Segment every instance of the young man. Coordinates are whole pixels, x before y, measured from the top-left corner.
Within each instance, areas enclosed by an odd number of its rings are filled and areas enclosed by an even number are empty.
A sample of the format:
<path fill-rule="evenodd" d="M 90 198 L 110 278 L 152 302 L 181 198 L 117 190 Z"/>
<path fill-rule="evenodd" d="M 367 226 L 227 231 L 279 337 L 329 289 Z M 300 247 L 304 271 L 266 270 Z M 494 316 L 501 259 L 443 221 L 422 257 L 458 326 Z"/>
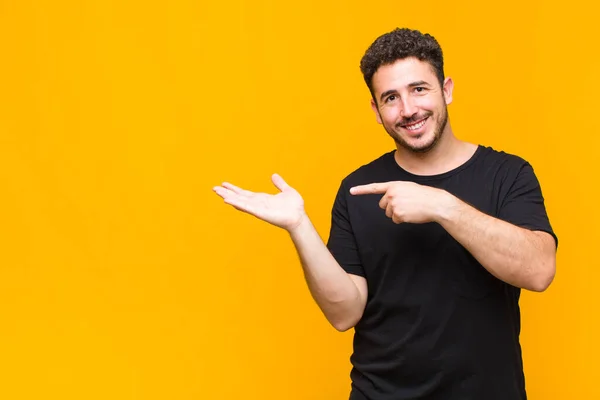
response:
<path fill-rule="evenodd" d="M 442 51 L 434 37 L 413 30 L 397 29 L 378 38 L 365 53 L 360 66 L 372 96 L 371 105 L 377 119 L 396 143 L 396 149 L 357 169 L 343 180 L 332 209 L 332 225 L 327 247 L 322 241 L 304 211 L 302 196 L 275 174 L 272 180 L 281 192 L 275 195 L 252 193 L 227 183 L 214 189 L 229 204 L 288 231 L 298 251 L 311 294 L 331 324 L 339 331 L 355 328 L 354 344 L 351 400 L 406 400 L 410 399 L 477 400 L 525 400 L 526 396 L 519 339 L 520 327 L 519 297 L 521 288 L 543 292 L 554 278 L 557 240 L 548 220 L 540 187 L 531 166 L 523 159 L 479 145 L 463 142 L 453 135 L 446 107 L 452 100 L 453 80 L 444 77 Z"/>

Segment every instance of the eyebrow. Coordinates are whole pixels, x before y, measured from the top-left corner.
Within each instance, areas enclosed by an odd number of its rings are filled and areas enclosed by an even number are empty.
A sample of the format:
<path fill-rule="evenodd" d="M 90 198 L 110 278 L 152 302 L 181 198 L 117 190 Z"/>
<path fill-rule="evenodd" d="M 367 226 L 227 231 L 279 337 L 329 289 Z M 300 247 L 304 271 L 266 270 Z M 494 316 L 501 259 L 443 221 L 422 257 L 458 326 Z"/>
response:
<path fill-rule="evenodd" d="M 416 81 L 409 84 L 408 87 L 413 88 L 411 87 L 424 86 L 429 86 L 429 83 L 425 81 L 421 80 L 422 81 Z"/>
<path fill-rule="evenodd" d="M 420 86 L 425 86 L 430 87 L 430 84 L 425 81 L 421 80 L 419 81 L 415 81 L 408 84 L 407 87 L 412 88 Z M 392 89 L 384 92 L 380 95 L 380 101 L 381 101 L 386 97 L 392 94 L 398 94 L 398 92 L 396 89 Z"/>

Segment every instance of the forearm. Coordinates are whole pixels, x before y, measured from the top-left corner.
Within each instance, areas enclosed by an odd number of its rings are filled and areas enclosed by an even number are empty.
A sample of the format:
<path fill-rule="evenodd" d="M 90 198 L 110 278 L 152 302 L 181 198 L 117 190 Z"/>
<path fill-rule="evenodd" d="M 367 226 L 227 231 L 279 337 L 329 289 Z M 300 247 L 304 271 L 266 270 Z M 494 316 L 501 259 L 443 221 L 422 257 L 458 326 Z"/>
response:
<path fill-rule="evenodd" d="M 546 289 L 553 279 L 555 270 L 555 255 L 549 240 L 553 239 L 531 231 L 492 217 L 481 212 L 451 195 L 447 194 L 444 205 L 440 210 L 438 221 L 448 233 L 452 236 L 472 254 L 491 274 L 511 285 L 535 291 L 542 291 Z"/>
<path fill-rule="evenodd" d="M 308 217 L 306 215 L 302 222 L 289 232 L 298 253 L 303 269 L 305 278 L 311 294 L 314 299 L 328 320 L 336 329 L 343 331 L 353 327 L 362 316 L 366 302 L 365 298 L 354 282 L 336 261 L 324 243 Z"/>

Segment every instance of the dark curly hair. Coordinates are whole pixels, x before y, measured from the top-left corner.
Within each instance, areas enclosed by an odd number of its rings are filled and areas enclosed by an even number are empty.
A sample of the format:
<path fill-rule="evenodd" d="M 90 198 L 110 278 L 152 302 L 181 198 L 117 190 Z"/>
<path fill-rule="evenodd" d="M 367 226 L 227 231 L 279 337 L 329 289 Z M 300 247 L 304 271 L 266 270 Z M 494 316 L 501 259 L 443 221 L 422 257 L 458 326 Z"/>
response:
<path fill-rule="evenodd" d="M 442 87 L 444 81 L 443 62 L 443 55 L 441 47 L 434 37 L 428 34 L 423 34 L 419 31 L 405 28 L 397 28 L 392 31 L 382 35 L 375 40 L 367 50 L 361 60 L 360 65 L 361 72 L 373 98 L 375 98 L 373 90 L 372 81 L 373 76 L 381 65 L 388 65 L 405 58 L 414 57 L 431 65 Z"/>

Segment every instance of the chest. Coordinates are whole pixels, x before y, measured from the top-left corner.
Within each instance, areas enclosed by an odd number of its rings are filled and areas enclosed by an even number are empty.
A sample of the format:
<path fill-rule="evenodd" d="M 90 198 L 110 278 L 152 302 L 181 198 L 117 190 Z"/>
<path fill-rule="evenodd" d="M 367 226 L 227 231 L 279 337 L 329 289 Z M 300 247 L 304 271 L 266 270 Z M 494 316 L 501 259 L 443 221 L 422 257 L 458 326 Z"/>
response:
<path fill-rule="evenodd" d="M 378 205 L 382 195 L 368 195 L 353 198 L 349 208 L 350 221 L 353 226 L 358 249 L 370 288 L 378 292 L 387 291 L 409 293 L 411 299 L 417 299 L 424 293 L 430 293 L 448 289 L 449 284 L 458 288 L 461 292 L 477 296 L 485 294 L 496 285 L 496 281 L 472 256 L 469 252 L 438 224 L 434 222 L 421 224 L 402 223 L 396 225 Z M 458 176 L 454 179 L 428 183 L 428 185 L 448 192 L 480 211 L 491 216 L 497 216 L 502 201 L 499 188 L 500 184 L 491 177 Z"/>

